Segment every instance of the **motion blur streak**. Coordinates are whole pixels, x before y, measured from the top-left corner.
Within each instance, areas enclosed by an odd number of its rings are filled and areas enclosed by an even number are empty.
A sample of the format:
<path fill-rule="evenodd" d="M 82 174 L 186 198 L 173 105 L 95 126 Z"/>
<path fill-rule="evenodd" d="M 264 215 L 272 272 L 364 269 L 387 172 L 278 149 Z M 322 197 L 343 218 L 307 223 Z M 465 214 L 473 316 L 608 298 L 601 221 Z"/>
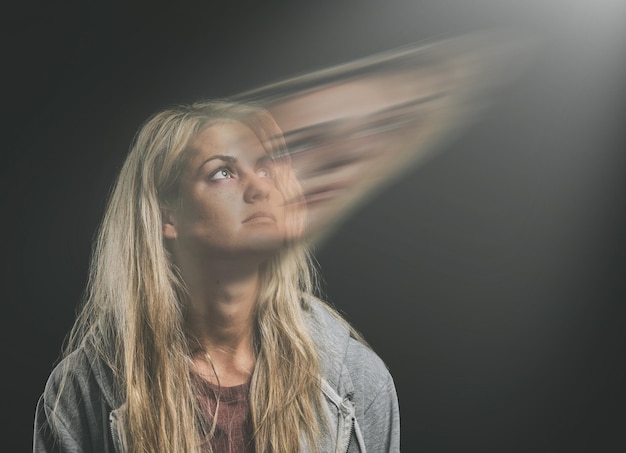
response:
<path fill-rule="evenodd" d="M 283 131 L 290 159 L 303 188 L 303 199 L 286 201 L 292 207 L 307 206 L 307 234 L 317 240 L 321 239 L 343 218 L 377 189 L 421 161 L 485 108 L 492 93 L 510 83 L 525 65 L 535 45 L 528 37 L 508 32 L 494 31 L 473 34 L 420 46 L 409 46 L 346 64 L 290 79 L 241 94 L 237 98 L 244 101 L 259 103 L 272 113 Z"/>

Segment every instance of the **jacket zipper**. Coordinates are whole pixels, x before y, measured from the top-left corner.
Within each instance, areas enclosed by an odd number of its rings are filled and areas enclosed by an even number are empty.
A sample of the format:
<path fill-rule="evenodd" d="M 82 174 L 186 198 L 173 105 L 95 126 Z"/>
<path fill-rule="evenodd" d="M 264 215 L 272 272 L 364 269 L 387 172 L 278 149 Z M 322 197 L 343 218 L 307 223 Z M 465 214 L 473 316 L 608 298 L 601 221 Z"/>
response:
<path fill-rule="evenodd" d="M 343 416 L 348 415 L 350 418 L 350 429 L 348 435 L 348 441 L 346 445 L 346 449 L 345 452 L 348 453 L 350 449 L 352 442 L 352 438 L 355 433 L 355 425 L 356 421 L 352 399 L 354 394 L 350 392 L 347 394 L 342 403 L 343 408 L 348 408 L 348 414 L 344 414 Z"/>
<path fill-rule="evenodd" d="M 101 397 L 101 412 L 103 428 L 104 444 L 104 453 L 113 453 L 113 449 L 111 447 L 111 443 L 113 442 L 112 423 L 111 419 L 110 412 L 102 394 Z"/>
<path fill-rule="evenodd" d="M 348 440 L 348 442 L 346 448 L 346 453 L 348 453 L 350 449 L 350 446 L 352 442 L 352 436 L 355 430 L 355 419 L 356 418 L 352 417 L 351 422 L 351 427 L 350 434 Z"/>

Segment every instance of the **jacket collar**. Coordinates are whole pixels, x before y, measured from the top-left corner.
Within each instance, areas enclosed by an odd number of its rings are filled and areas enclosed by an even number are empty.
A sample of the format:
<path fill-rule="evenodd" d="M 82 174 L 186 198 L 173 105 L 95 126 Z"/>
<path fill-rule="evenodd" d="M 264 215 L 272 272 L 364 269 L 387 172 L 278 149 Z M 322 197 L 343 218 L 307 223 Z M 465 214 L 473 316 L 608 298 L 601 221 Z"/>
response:
<path fill-rule="evenodd" d="M 354 393 L 354 386 L 345 363 L 351 338 L 347 323 L 331 313 L 327 307 L 326 303 L 312 296 L 307 296 L 305 300 L 305 319 L 308 325 L 311 336 L 319 351 L 320 363 L 320 369 L 322 377 L 338 395 L 344 398 Z M 113 409 L 120 407 L 124 402 L 123 389 L 118 389 L 114 382 L 114 378 L 112 370 L 102 362 L 93 345 L 86 343 L 85 348 L 86 356 L 90 363 L 92 371 L 102 391 L 106 403 Z"/>
<path fill-rule="evenodd" d="M 350 333 L 347 323 L 331 313 L 324 302 L 309 296 L 305 302 L 308 307 L 305 317 L 309 326 L 311 336 L 319 350 L 320 364 L 322 377 L 341 397 L 346 397 L 354 392 L 354 386 L 346 365 L 346 357 L 351 339 Z"/>
<path fill-rule="evenodd" d="M 90 363 L 92 372 L 102 392 L 104 400 L 110 408 L 115 409 L 121 406 L 124 402 L 123 389 L 119 389 L 115 384 L 113 373 L 110 367 L 104 364 L 99 354 L 96 353 L 95 348 L 91 343 L 87 342 L 84 347 L 87 359 Z"/>

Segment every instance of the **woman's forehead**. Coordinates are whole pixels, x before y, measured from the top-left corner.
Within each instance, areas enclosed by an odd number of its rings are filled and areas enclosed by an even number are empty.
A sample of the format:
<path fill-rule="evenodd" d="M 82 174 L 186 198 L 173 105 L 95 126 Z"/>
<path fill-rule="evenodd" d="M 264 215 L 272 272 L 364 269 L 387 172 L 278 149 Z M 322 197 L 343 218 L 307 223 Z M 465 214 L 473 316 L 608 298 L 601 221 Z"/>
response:
<path fill-rule="evenodd" d="M 191 161 L 208 158 L 214 155 L 232 155 L 238 159 L 255 158 L 261 157 L 266 154 L 265 148 L 258 137 L 252 129 L 246 125 L 236 120 L 221 120 L 202 129 L 190 143 L 190 147 L 192 150 Z"/>

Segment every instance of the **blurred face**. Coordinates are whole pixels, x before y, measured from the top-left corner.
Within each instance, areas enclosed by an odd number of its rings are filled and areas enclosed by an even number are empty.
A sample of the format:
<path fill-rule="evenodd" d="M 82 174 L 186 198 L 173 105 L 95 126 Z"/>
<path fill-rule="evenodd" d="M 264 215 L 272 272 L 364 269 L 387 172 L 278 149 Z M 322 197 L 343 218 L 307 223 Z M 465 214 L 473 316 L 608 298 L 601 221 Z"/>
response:
<path fill-rule="evenodd" d="M 281 247 L 285 238 L 285 223 L 284 200 L 274 181 L 275 165 L 252 130 L 241 123 L 229 120 L 212 125 L 201 131 L 190 145 L 193 151 L 183 171 L 180 186 L 180 203 L 165 212 L 163 229 L 165 238 L 176 240 L 176 247 L 193 255 L 205 255 L 209 257 L 230 257 L 249 254 L 268 253 Z"/>
<path fill-rule="evenodd" d="M 307 233 L 314 235 L 320 235 L 354 207 L 370 193 L 422 155 L 438 126 L 448 98 L 445 94 L 451 85 L 439 68 L 422 67 L 414 69 L 363 77 L 327 85 L 313 91 L 287 96 L 268 108 L 282 130 L 291 155 L 291 162 L 303 191 L 303 197 L 287 201 L 288 205 L 305 202 L 307 210 Z"/>

